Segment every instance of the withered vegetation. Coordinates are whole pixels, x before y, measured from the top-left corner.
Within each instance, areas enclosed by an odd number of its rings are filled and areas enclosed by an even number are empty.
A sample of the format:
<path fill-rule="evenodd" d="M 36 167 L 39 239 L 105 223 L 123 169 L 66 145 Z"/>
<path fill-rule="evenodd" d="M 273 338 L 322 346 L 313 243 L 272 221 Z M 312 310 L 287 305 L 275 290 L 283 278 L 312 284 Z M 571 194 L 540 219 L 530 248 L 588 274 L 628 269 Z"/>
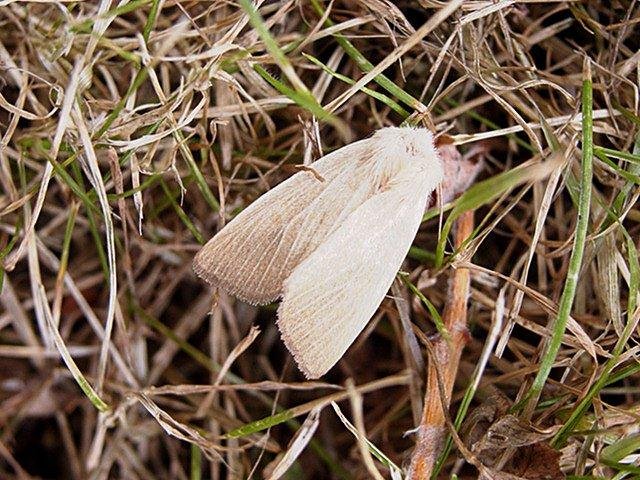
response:
<path fill-rule="evenodd" d="M 632 0 L 605 2 L 574 1 L 288 0 L 261 2 L 146 0 L 81 2 L 0 0 L 0 253 L 2 264 L 0 327 L 0 477 L 8 479 L 393 478 L 581 478 L 637 478 L 640 411 L 638 345 L 640 139 L 639 135 L 640 5 Z M 270 188 L 321 155 L 383 127 L 405 123 L 446 132 L 462 154 L 483 162 L 474 186 L 450 204 L 430 209 L 391 294 L 346 356 L 321 382 L 305 382 L 277 335 L 274 306 L 255 308 L 207 287 L 192 274 L 191 261 L 199 247 L 238 212 Z"/>

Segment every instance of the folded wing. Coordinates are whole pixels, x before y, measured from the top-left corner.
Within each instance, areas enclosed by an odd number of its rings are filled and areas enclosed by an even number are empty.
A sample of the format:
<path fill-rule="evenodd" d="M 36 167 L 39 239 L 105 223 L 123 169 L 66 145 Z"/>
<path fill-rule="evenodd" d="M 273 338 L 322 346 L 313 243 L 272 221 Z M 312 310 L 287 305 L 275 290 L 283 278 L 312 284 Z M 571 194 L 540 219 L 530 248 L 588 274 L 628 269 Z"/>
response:
<path fill-rule="evenodd" d="M 375 192 L 375 162 L 366 162 L 367 140 L 354 143 L 322 158 L 311 165 L 313 171 L 301 171 L 260 197 L 236 217 L 206 244 L 194 258 L 194 269 L 197 274 L 211 284 L 218 286 L 248 303 L 263 304 L 276 300 L 281 294 L 283 282 L 295 267 L 315 249 L 352 212 Z"/>
<path fill-rule="evenodd" d="M 407 175 L 405 179 L 394 180 L 387 190 L 371 197 L 359 207 L 307 258 L 291 274 L 284 283 L 283 300 L 278 311 L 278 325 L 284 341 L 300 368 L 308 378 L 316 378 L 324 374 L 337 362 L 374 314 L 389 288 L 409 249 L 420 224 L 427 199 L 433 187 L 433 182 L 426 181 L 419 175 Z"/>

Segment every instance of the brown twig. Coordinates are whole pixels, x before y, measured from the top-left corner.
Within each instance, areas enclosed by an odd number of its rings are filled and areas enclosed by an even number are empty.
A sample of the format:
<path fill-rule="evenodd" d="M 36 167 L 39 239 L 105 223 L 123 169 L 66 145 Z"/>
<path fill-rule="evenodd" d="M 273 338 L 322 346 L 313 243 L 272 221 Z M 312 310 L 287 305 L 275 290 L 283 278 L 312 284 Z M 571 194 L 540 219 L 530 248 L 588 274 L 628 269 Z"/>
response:
<path fill-rule="evenodd" d="M 450 287 L 450 296 L 445 308 L 443 320 L 450 336 L 449 340 L 441 338 L 434 345 L 433 354 L 428 366 L 424 407 L 421 422 L 417 430 L 417 440 L 412 459 L 408 478 L 412 480 L 426 479 L 430 477 L 436 460 L 439 454 L 446 431 L 446 419 L 444 409 L 448 409 L 462 351 L 467 340 L 468 332 L 466 323 L 467 309 L 467 300 L 469 296 L 470 278 L 469 270 L 465 268 L 457 268 L 454 273 Z M 462 242 L 471 235 L 473 228 L 473 211 L 462 215 L 457 223 L 455 237 L 456 248 L 461 246 Z M 443 405 L 439 393 L 438 370 L 441 370 L 446 401 L 447 405 Z"/>

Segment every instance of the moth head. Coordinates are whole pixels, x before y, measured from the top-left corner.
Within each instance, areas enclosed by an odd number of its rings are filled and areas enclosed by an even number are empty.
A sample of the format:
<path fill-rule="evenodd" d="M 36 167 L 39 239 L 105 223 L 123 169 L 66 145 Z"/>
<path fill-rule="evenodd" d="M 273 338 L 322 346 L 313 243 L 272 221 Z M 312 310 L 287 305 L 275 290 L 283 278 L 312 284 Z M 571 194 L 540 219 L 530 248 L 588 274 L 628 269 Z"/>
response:
<path fill-rule="evenodd" d="M 373 138 L 379 141 L 379 143 L 387 148 L 391 148 L 395 147 L 399 149 L 398 155 L 407 155 L 427 159 L 433 159 L 436 154 L 436 149 L 432 132 L 425 128 L 407 127 L 388 127 L 376 131 Z"/>

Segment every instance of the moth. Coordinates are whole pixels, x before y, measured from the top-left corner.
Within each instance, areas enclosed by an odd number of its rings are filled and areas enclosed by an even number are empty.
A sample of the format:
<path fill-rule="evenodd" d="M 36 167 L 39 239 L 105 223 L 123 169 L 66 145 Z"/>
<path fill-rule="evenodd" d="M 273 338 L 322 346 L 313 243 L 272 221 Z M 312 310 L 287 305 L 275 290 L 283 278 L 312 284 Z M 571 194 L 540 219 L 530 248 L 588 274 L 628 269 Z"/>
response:
<path fill-rule="evenodd" d="M 446 199 L 469 184 L 469 166 L 449 155 L 441 156 L 430 131 L 423 128 L 388 127 L 378 130 L 369 138 L 352 143 L 324 156 L 261 196 L 216 234 L 197 254 L 194 261 L 194 272 L 207 282 L 226 291 L 247 303 L 261 305 L 281 299 L 277 315 L 277 324 L 284 342 L 307 379 L 319 378 L 335 365 L 375 313 L 391 285 L 413 241 L 432 193 L 438 186 Z"/>

